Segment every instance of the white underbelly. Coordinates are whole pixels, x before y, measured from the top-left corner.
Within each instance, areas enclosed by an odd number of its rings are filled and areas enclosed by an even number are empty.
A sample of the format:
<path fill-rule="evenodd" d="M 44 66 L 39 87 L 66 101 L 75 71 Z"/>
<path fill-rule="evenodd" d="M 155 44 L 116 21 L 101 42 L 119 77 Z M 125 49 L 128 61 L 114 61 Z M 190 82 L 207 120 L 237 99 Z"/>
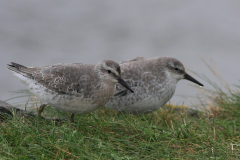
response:
<path fill-rule="evenodd" d="M 137 96 L 135 95 L 131 95 L 120 97 L 115 97 L 110 100 L 106 105 L 109 108 L 118 111 L 125 111 L 137 114 L 138 113 L 148 113 L 154 111 L 158 109 L 168 102 L 172 96 L 174 92 L 169 93 L 167 90 L 168 93 L 164 93 L 161 95 L 157 95 L 145 94 L 143 93 Z"/>
<path fill-rule="evenodd" d="M 19 74 L 15 73 L 14 75 L 18 77 L 20 79 L 26 84 L 27 84 L 27 87 L 30 91 L 32 93 L 41 101 L 44 103 L 56 108 L 59 109 L 66 111 L 66 112 L 80 114 L 87 113 L 96 110 L 99 106 L 100 108 L 99 104 L 96 104 L 94 103 L 96 100 L 89 98 L 77 97 L 73 95 L 75 94 L 69 95 L 60 95 L 53 91 L 49 90 L 45 87 L 40 84 L 36 83 L 36 81 L 25 77 Z"/>
<path fill-rule="evenodd" d="M 99 105 L 95 104 L 93 99 L 91 98 L 87 98 L 79 97 L 72 95 L 60 95 L 55 92 L 49 90 L 42 86 L 39 87 L 39 85 L 31 85 L 27 87 L 29 88 L 29 90 L 37 97 L 38 97 L 40 101 L 44 102 L 44 103 L 56 108 L 59 109 L 66 111 L 66 112 L 80 114 L 87 113 L 93 111 L 99 107 Z"/>

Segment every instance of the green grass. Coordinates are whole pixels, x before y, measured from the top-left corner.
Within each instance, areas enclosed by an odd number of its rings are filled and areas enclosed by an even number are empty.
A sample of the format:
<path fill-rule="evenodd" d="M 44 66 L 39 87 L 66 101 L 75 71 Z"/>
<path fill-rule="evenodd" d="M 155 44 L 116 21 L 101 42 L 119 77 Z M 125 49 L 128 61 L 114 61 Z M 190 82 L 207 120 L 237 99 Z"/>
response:
<path fill-rule="evenodd" d="M 32 117 L 24 118 L 16 115 L 11 119 L 0 122 L 0 159 L 97 159 L 240 159 L 240 94 L 236 94 L 232 93 L 229 95 L 218 92 L 212 104 L 208 106 L 206 112 L 199 113 L 199 117 L 191 117 L 184 113 L 185 110 L 176 111 L 170 106 L 161 109 L 153 113 L 142 115 L 134 115 L 117 113 L 106 108 L 102 108 L 92 113 L 81 115 L 75 117 L 75 123 L 72 124 L 68 121 L 56 122 Z"/>
<path fill-rule="evenodd" d="M 207 77 L 201 77 L 215 88 L 212 90 L 206 90 L 201 94 L 206 96 L 200 99 L 202 110 L 198 112 L 198 117 L 192 117 L 187 114 L 185 109 L 176 110 L 175 106 L 169 105 L 162 108 L 155 112 L 143 115 L 135 115 L 119 113 L 110 110 L 106 108 L 101 108 L 95 112 L 84 115 L 75 116 L 75 123 L 71 123 L 63 120 L 59 122 L 43 119 L 36 117 L 22 117 L 15 115 L 11 118 L 0 122 L 0 159 L 90 159 L 114 159 L 118 160 L 137 159 L 240 159 L 240 97 L 239 86 L 235 86 L 235 90 L 231 89 L 226 83 L 222 83 L 226 90 L 223 90 L 216 84 L 207 79 Z M 66 117 L 66 113 L 58 112 L 51 108 L 46 108 L 45 113 L 49 112 L 56 117 Z M 32 106 L 38 105 L 30 96 L 29 100 Z M 213 71 L 214 74 L 218 73 Z"/>

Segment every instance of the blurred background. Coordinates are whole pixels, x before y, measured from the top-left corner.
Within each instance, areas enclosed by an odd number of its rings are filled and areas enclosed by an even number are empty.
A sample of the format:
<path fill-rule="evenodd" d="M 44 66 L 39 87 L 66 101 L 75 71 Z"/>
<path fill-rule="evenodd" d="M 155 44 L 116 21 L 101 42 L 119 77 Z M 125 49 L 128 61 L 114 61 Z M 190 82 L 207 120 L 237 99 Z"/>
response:
<path fill-rule="evenodd" d="M 193 71 L 199 74 L 204 74 L 213 81 L 220 84 L 200 58 L 202 58 L 208 63 L 214 61 L 221 76 L 230 84 L 239 84 L 240 75 L 239 71 L 240 67 L 240 1 L 236 0 L 222 1 L 212 0 L 193 1 L 187 0 L 182 1 L 176 0 L 169 1 L 147 0 L 126 0 L 112 1 L 84 0 L 80 1 L 48 0 L 35 1 L 29 0 L 13 0 L 5 1 L 1 0 L 0 6 L 0 100 L 7 100 L 17 95 L 9 91 L 14 91 L 27 88 L 6 68 L 6 64 L 10 62 L 16 62 L 28 66 L 41 66 L 58 63 L 71 63 L 75 62 L 95 64 L 102 59 L 112 59 L 118 62 L 141 56 L 149 58 L 160 56 L 167 56 L 174 57 L 181 61 L 185 66 L 190 74 L 203 83 L 207 87 L 211 86 L 189 71 Z M 183 80 L 178 83 L 175 95 L 170 101 L 179 104 L 183 103 L 189 106 L 198 102 L 197 96 L 201 97 L 203 95 L 196 85 L 186 80 Z M 19 104 L 25 104 L 27 97 L 9 100 L 7 102 L 14 105 Z"/>

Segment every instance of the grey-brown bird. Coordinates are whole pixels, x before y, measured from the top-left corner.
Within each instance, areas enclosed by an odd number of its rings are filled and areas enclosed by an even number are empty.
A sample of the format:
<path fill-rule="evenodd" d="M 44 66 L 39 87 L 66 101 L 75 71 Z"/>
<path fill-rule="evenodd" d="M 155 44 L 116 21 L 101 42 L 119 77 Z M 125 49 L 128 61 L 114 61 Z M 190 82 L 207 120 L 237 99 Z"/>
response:
<path fill-rule="evenodd" d="M 123 87 L 119 85 L 117 85 L 115 96 L 105 105 L 110 108 L 117 111 L 122 111 L 129 112 L 134 114 L 147 113 L 154 111 L 166 104 L 171 98 L 175 92 L 176 86 L 179 80 L 184 79 L 191 81 L 199 85 L 199 86 L 203 86 L 202 84 L 188 74 L 187 74 L 183 65 L 180 61 L 174 58 L 168 57 L 159 57 L 148 59 L 142 57 L 138 57 L 131 60 L 120 63 L 122 71 L 122 76 L 125 80 L 128 85 L 134 90 L 134 93 L 132 94 Z"/>
<path fill-rule="evenodd" d="M 68 64 L 58 64 L 41 67 L 26 67 L 22 65 L 12 62 L 6 67 L 12 71 L 13 71 L 14 75 L 26 84 L 28 89 L 37 97 L 38 97 L 40 101 L 44 102 L 44 105 L 40 106 L 38 113 L 40 117 L 43 110 L 46 105 L 50 105 L 54 107 L 65 111 L 71 113 L 71 117 L 70 121 L 73 122 L 74 120 L 74 114 L 82 114 L 90 112 L 95 110 L 99 107 L 104 106 L 114 94 L 116 86 L 116 83 L 120 83 L 121 85 L 125 87 L 132 92 L 133 91 L 126 83 L 121 77 L 121 70 L 119 64 L 111 60 L 103 60 L 96 65 L 76 63 Z"/>

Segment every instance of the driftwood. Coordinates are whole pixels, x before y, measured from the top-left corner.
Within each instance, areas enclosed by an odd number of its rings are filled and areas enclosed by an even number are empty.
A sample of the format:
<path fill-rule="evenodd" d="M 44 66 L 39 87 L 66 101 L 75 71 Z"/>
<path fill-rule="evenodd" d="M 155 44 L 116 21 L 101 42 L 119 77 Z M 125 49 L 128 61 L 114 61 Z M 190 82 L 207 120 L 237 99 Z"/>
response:
<path fill-rule="evenodd" d="M 13 116 L 13 113 L 15 113 L 21 116 L 23 116 L 27 114 L 30 115 L 35 116 L 37 115 L 33 112 L 28 111 L 28 112 L 22 109 L 17 108 L 12 106 L 6 102 L 0 100 L 0 118 L 1 120 L 5 120 L 5 119 Z"/>
<path fill-rule="evenodd" d="M 0 120 L 2 121 L 8 119 L 6 118 L 11 118 L 13 116 L 13 112 L 14 113 L 18 115 L 24 117 L 22 116 L 29 117 L 38 117 L 37 114 L 38 116 L 37 112 L 21 109 L 17 108 L 12 106 L 6 102 L 0 100 Z M 66 118 L 60 118 L 62 119 L 51 117 L 40 117 L 43 119 L 52 120 L 57 121 L 66 120 Z"/>

